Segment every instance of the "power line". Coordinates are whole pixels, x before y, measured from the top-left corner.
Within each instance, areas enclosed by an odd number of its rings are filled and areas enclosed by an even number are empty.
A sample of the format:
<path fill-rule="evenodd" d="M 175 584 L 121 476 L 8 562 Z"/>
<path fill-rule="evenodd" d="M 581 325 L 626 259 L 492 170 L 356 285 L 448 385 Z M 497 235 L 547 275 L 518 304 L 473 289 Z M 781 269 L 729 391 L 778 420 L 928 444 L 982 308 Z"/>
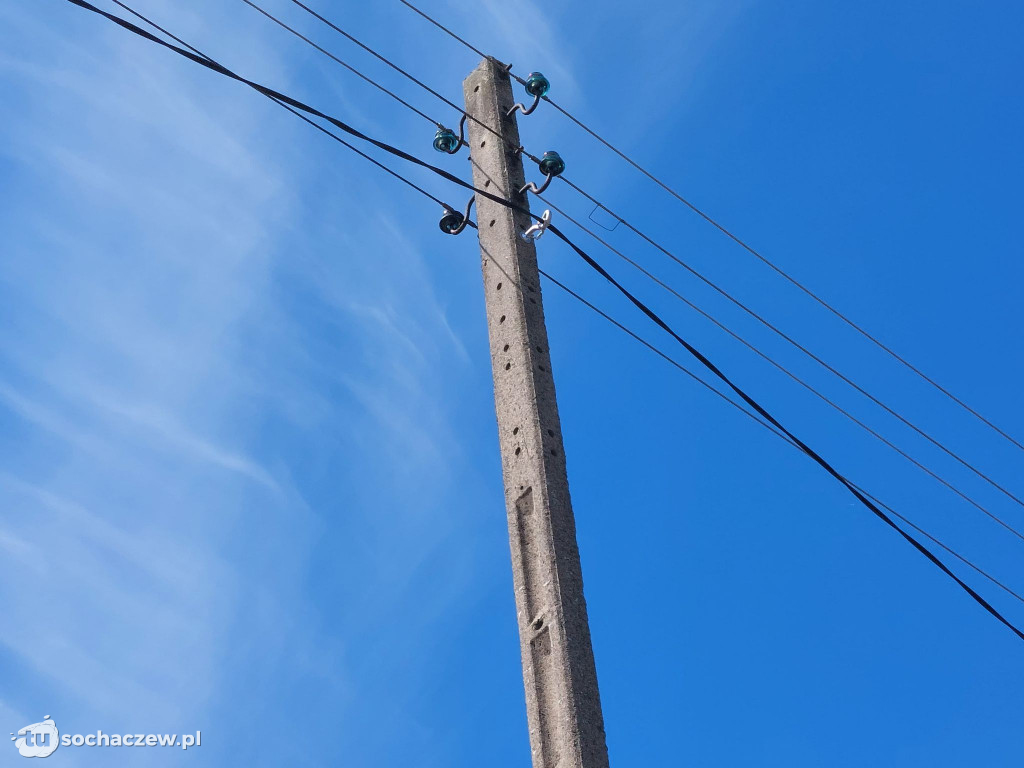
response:
<path fill-rule="evenodd" d="M 1021 602 L 1024 602 L 1024 597 L 989 574 L 967 559 L 902 515 L 892 508 L 858 486 L 856 486 L 862 493 L 884 509 L 949 553 Z"/>
<path fill-rule="evenodd" d="M 448 171 L 430 164 L 413 155 L 365 134 L 344 122 L 281 92 L 241 76 L 201 53 L 197 53 L 191 46 L 179 47 L 157 37 L 129 21 L 100 9 L 86 0 L 66 0 L 72 4 L 101 16 L 128 31 L 149 41 L 157 44 L 211 71 L 246 85 L 268 97 L 326 121 L 339 128 L 346 133 L 369 143 L 395 156 L 433 172 L 455 184 L 507 206 L 515 206 L 508 201 L 487 191 L 478 189 Z M 538 217 L 521 208 L 517 208 L 538 221 Z M 145 18 L 136 13 L 136 17 Z"/>
<path fill-rule="evenodd" d="M 996 515 L 984 506 L 919 461 L 867 424 L 842 407 L 753 344 L 735 332 L 691 300 L 687 298 L 641 265 L 617 249 L 590 229 L 542 196 L 539 196 L 548 206 L 596 240 L 611 252 L 629 264 L 669 293 L 715 325 L 823 401 L 841 414 L 887 446 L 1019 538 L 1024 539 L 1024 534 Z"/>
<path fill-rule="evenodd" d="M 877 505 L 841 474 L 824 458 L 785 427 L 769 412 L 734 382 L 709 359 L 677 333 L 657 314 L 636 297 L 587 254 L 570 240 L 554 225 L 548 225 L 548 229 L 566 243 L 590 266 L 653 322 L 671 336 L 705 367 L 761 416 L 791 439 L 799 449 L 839 482 L 856 498 L 882 521 L 894 530 L 937 567 L 954 580 L 994 617 L 1014 632 L 1020 639 L 1024 640 L 1024 633 L 1012 624 L 981 596 L 957 576 L 937 557 L 915 538 L 901 528 Z"/>
<path fill-rule="evenodd" d="M 264 94 L 271 100 L 297 117 L 365 159 L 371 163 L 433 201 L 443 208 L 450 208 L 450 206 L 410 180 L 402 176 L 385 165 L 282 101 L 268 94 Z M 197 55 L 217 66 L 223 68 L 220 64 L 204 53 L 186 42 L 147 17 L 128 6 L 120 0 L 111 0 L 115 4 Z"/>
<path fill-rule="evenodd" d="M 612 317 L 541 268 L 540 274 L 565 293 L 626 334 L 638 343 L 686 375 L 709 391 L 794 448 L 800 449 L 780 431 L 695 374 L 674 358 L 664 352 L 632 330 Z M 977 565 L 873 495 L 856 485 L 857 489 L 878 505 L 988 580 L 1024 604 L 1024 597 Z"/>
<path fill-rule="evenodd" d="M 399 0 L 406 6 L 459 42 L 482 58 L 490 58 L 477 48 L 429 15 L 424 12 L 411 3 L 406 0 Z"/>
<path fill-rule="evenodd" d="M 951 392 L 839 310 L 713 218 L 700 208 L 597 133 L 546 95 L 542 98 L 558 111 L 704 220 L 759 260 L 886 353 L 1018 448 L 1024 451 L 1024 445 Z M 403 4 L 466 47 L 481 56 L 486 57 L 480 50 L 407 0 L 398 0 Z M 526 81 L 510 72 L 519 83 L 525 86 Z M 621 221 L 626 222 L 606 208 Z"/>
<path fill-rule="evenodd" d="M 801 451 L 850 491 L 853 496 L 955 582 L 992 616 L 1024 641 L 1024 634 L 920 542 L 901 528 L 884 512 L 819 454 L 782 425 L 775 417 L 735 383 L 709 359 L 677 333 L 656 313 L 629 291 L 588 254 L 571 241 L 557 226 L 549 224 L 546 228 L 567 245 L 589 266 L 616 289 L 654 323 L 668 334 L 763 418 L 781 431 L 799 447 Z M 447 172 L 384 142 L 368 136 L 345 123 L 293 98 L 236 74 L 210 59 L 167 42 L 126 20 L 101 10 L 85 0 L 68 0 L 68 2 L 102 16 L 133 33 L 158 44 L 210 70 L 248 85 L 310 115 L 327 120 L 342 130 L 391 154 L 428 170 L 478 195 L 539 221 L 539 217 L 519 205 L 473 185 Z"/>
<path fill-rule="evenodd" d="M 633 340 L 724 401 L 789 445 L 799 450 L 799 446 L 782 432 L 693 372 L 680 362 L 601 309 L 543 269 L 538 267 L 539 274 L 572 298 L 624 333 Z M 1024 604 L 1024 597 L 927 531 L 855 483 L 856 488 L 875 503 L 1001 589 Z M 498 267 L 521 296 L 525 296 L 522 285 L 517 277 Z M 472 227 L 478 226 L 471 220 L 466 223 Z"/>
<path fill-rule="evenodd" d="M 664 253 L 746 312 L 876 404 L 998 490 L 1024 509 L 1024 501 L 988 476 L 972 464 L 937 440 L 832 366 L 800 344 L 720 287 L 698 272 L 630 223 L 613 212 L 588 193 L 563 176 L 559 177 L 578 193 L 595 204 L 607 210 L 633 232 Z M 368 52 L 419 86 L 486 129 L 505 142 L 505 136 L 469 114 L 439 93 L 299 0 L 290 0 L 295 4 L 331 28 Z M 261 7 L 251 0 L 242 1 L 313 47 L 370 82 L 374 82 Z M 1024 539 L 1023 535 L 979 504 L 918 463 L 886 440 L 891 446 L 984 513 L 988 515 L 1019 537 Z M 410 3 L 400 0 L 425 18 L 431 19 Z M 667 289 L 667 286 L 644 269 L 645 274 Z M 454 34 L 442 25 L 436 25 L 450 34 Z M 538 158 L 526 153 L 535 163 Z M 389 91 L 374 83 L 378 88 Z M 406 103 L 396 97 L 402 104 Z"/>
<path fill-rule="evenodd" d="M 405 77 L 418 86 L 461 114 L 466 115 L 465 110 L 425 83 L 352 35 L 299 0 L 291 0 L 294 4 L 382 62 Z M 476 121 L 480 126 L 487 127 L 482 122 Z M 250 0 L 242 1 L 254 5 Z M 496 132 L 492 130 L 495 135 L 501 135 Z"/>
<path fill-rule="evenodd" d="M 627 256 L 616 249 L 591 230 L 552 204 L 542 196 L 537 195 L 544 202 L 610 250 L 706 318 L 761 356 L 858 425 L 990 516 L 994 517 L 991 513 L 853 416 L 693 303 L 672 289 Z M 539 273 L 561 290 L 623 332 L 635 341 L 747 416 L 794 448 L 800 448 L 779 430 L 750 411 L 695 374 L 679 362 L 577 293 L 541 268 L 537 268 Z M 855 485 L 869 499 L 1018 600 L 1024 603 L 1024 597 L 957 552 L 940 540 L 859 486 Z M 522 295 L 522 287 L 516 277 L 502 271 Z M 1016 535 L 1021 535 L 1017 530 L 1009 528 Z M 477 227 L 470 219 L 468 225 Z M 474 161 L 474 167 L 481 168 Z"/>
<path fill-rule="evenodd" d="M 504 141 L 502 134 L 469 114 L 456 103 L 397 65 L 390 58 L 375 50 L 299 0 L 290 0 L 296 5 L 330 28 L 384 63 L 393 70 L 417 85 L 467 118 Z M 251 0 L 241 0 L 247 5 L 260 12 L 274 23 L 307 43 L 320 52 L 340 63 L 347 69 L 390 95 L 400 103 L 409 106 L 407 102 L 399 98 L 372 79 L 339 59 L 334 54 L 313 42 L 309 38 L 283 22 L 282 20 Z M 523 152 L 524 156 L 537 163 L 541 160 L 527 152 L 524 147 L 511 147 Z M 439 127 L 441 123 L 428 117 L 431 123 Z"/>
<path fill-rule="evenodd" d="M 619 218 L 620 222 L 684 269 L 784 340 L 911 429 L 1019 505 L 1024 507 L 1024 501 L 995 481 L 957 453 L 936 439 L 843 373 L 771 322 L 685 261 L 624 219 Z M 594 197 L 564 177 L 559 178 L 587 199 L 611 212 Z"/>
<path fill-rule="evenodd" d="M 435 126 L 440 126 L 441 124 L 388 89 L 378 83 L 332 53 L 328 51 L 295 29 L 291 27 L 255 3 L 250 0 L 240 0 L 285 29 L 348 70 L 403 105 Z"/>

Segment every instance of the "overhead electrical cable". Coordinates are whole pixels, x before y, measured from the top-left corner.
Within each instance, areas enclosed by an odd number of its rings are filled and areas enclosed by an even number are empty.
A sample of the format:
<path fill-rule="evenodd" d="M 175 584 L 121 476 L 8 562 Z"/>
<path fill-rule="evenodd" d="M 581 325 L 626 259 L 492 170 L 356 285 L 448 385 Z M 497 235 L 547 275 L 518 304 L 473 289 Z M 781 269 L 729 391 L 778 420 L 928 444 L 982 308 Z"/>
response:
<path fill-rule="evenodd" d="M 387 173 L 433 201 L 443 208 L 450 208 L 450 206 L 421 187 L 364 152 L 292 107 L 271 95 L 263 93 L 271 100 L 297 117 L 365 159 Z M 128 6 L 120 0 L 110 0 L 112 2 L 180 44 L 198 56 L 220 67 L 214 60 L 147 17 Z M 96 9 L 100 14 L 104 13 Z"/>
<path fill-rule="evenodd" d="M 658 250 L 667 256 L 699 280 L 794 347 L 905 425 L 1020 506 L 1024 508 L 1024 501 L 976 467 L 950 448 L 935 438 L 845 374 L 746 304 L 734 296 L 691 265 L 638 229 L 624 219 L 619 218 L 620 222 Z M 561 175 L 560 177 L 565 183 L 595 204 L 611 211 L 586 192 Z"/>
<path fill-rule="evenodd" d="M 540 267 L 538 273 L 570 297 L 584 306 L 624 333 L 633 340 L 657 356 L 777 437 L 790 446 L 799 450 L 799 446 L 778 429 L 694 373 L 680 362 L 601 309 Z M 944 550 L 983 577 L 1024 604 L 1024 597 L 927 531 L 855 483 L 856 488 L 875 503 L 892 515 Z M 522 287 L 516 277 L 505 272 L 506 276 L 522 295 Z"/>
<path fill-rule="evenodd" d="M 502 134 L 474 116 L 419 79 L 320 14 L 299 0 L 290 0 L 296 5 L 344 37 L 396 71 L 471 121 L 484 128 L 498 138 L 504 140 Z M 251 0 L 240 0 L 278 25 L 330 58 L 341 63 L 356 74 L 381 88 L 378 84 L 363 73 L 341 61 L 334 55 L 256 3 Z M 535 162 L 540 162 L 538 158 L 521 147 L 513 147 Z M 442 127 L 444 123 L 428 118 L 435 126 Z M 400 103 L 408 105 L 402 99 L 394 96 Z"/>
<path fill-rule="evenodd" d="M 538 196 L 546 205 L 585 232 L 610 251 L 643 274 L 677 299 L 682 302 L 800 385 L 924 472 L 1019 538 L 1024 539 L 1024 534 L 905 451 L 873 428 L 818 390 L 780 363 L 659 278 L 637 262 L 613 246 L 589 228 L 542 196 Z"/>
<path fill-rule="evenodd" d="M 165 48 L 209 70 L 246 85 L 266 96 L 309 114 L 327 121 L 347 133 L 406 161 L 433 172 L 451 182 L 501 204 L 519 210 L 539 222 L 539 217 L 501 197 L 477 188 L 448 171 L 430 164 L 411 154 L 365 134 L 344 122 L 281 92 L 241 76 L 201 53 L 171 44 L 127 20 L 102 10 L 86 0 L 65 0 L 71 4 L 101 16 L 130 32 Z M 453 211 L 452 207 L 442 203 L 445 208 Z M 134 13 L 137 17 L 142 18 L 140 14 Z"/>
<path fill-rule="evenodd" d="M 983 597 L 959 577 L 938 557 L 897 523 L 813 449 L 785 427 L 769 412 L 695 347 L 680 335 L 656 313 L 621 284 L 595 260 L 567 237 L 557 226 L 548 224 L 546 228 L 567 245 L 588 265 L 661 329 L 667 333 L 692 356 L 763 418 L 794 442 L 799 449 L 842 485 L 878 518 L 897 533 L 965 591 L 994 618 L 1012 631 L 1019 639 L 1024 640 L 1024 634 Z M 344 131 L 389 153 L 428 170 L 478 195 L 539 221 L 539 217 L 520 205 L 471 184 L 402 150 L 370 137 L 345 123 L 293 98 L 238 75 L 212 60 L 159 38 L 125 19 L 103 11 L 85 0 L 67 0 L 68 2 L 102 16 L 133 33 L 162 46 L 215 72 L 248 85 L 297 109 L 330 122 Z"/>
<path fill-rule="evenodd" d="M 547 228 L 557 235 L 590 266 L 653 322 L 671 336 L 705 367 L 759 414 L 793 441 L 798 448 L 845 487 L 866 507 L 947 575 L 955 581 L 994 617 L 1016 634 L 1023 641 L 1024 633 L 1010 622 L 978 593 L 962 580 L 925 546 L 895 523 L 888 515 L 818 453 L 780 423 L 777 419 L 733 381 L 708 358 L 676 332 L 655 312 L 623 286 L 597 262 L 560 232 L 553 224 Z"/>
<path fill-rule="evenodd" d="M 570 297 L 608 322 L 636 342 L 745 415 L 790 446 L 799 450 L 799 446 L 782 432 L 693 372 L 680 362 L 608 314 L 543 269 L 538 266 L 538 273 Z M 1024 604 L 1024 597 L 927 531 L 858 485 L 853 486 L 876 504 L 963 563 L 980 575 Z M 525 296 L 519 278 L 498 267 L 520 295 Z M 467 224 L 475 228 L 476 224 L 470 219 Z"/>
<path fill-rule="evenodd" d="M 431 16 L 427 14 L 411 3 L 404 0 L 400 0 L 403 4 L 440 29 L 463 45 L 484 59 L 489 57 L 470 43 L 439 22 Z"/>
<path fill-rule="evenodd" d="M 435 126 L 441 126 L 442 124 L 406 101 L 392 91 L 381 85 L 337 56 L 319 45 L 308 37 L 279 19 L 251 0 L 240 0 L 266 17 L 354 74 L 403 105 Z"/>
<path fill-rule="evenodd" d="M 712 393 L 794 448 L 800 448 L 780 431 L 695 374 L 678 361 L 602 310 L 542 269 L 539 269 L 540 274 L 558 288 L 617 328 L 638 343 L 686 375 Z M 856 485 L 861 492 L 878 505 L 985 578 L 1024 604 L 1024 597 L 928 532 L 873 495 Z"/>
<path fill-rule="evenodd" d="M 450 107 L 469 120 L 487 130 L 495 136 L 503 140 L 502 134 L 484 122 L 466 112 L 464 108 L 448 98 L 352 35 L 299 0 L 290 0 L 296 5 L 320 21 L 400 74 Z M 539 158 L 524 150 L 523 154 L 535 162 L 539 162 Z"/>
<path fill-rule="evenodd" d="M 854 330 L 994 431 L 1018 448 L 1024 450 L 1023 444 L 936 381 L 849 317 L 736 235 L 704 211 L 597 133 L 546 95 L 542 99 L 669 194 L 746 251 L 755 257 Z M 398 0 L 403 4 L 466 47 L 481 56 L 486 57 L 480 50 L 407 0 Z M 517 75 L 509 72 L 521 84 L 526 86 L 526 81 Z"/>
<path fill-rule="evenodd" d="M 908 427 L 1023 508 L 1024 501 L 960 455 L 938 440 L 801 344 L 661 245 L 561 174 L 560 179 L 585 198 L 608 212 L 629 229 L 792 345 Z M 489 126 L 467 113 L 455 104 L 299 0 L 290 0 L 295 4 L 444 102 L 473 120 L 504 141 L 504 136 Z M 271 14 L 251 0 L 241 0 L 248 5 L 334 60 L 341 60 Z M 1022 539 L 1024 535 L 979 504 L 951 486 L 952 490 Z M 664 283 L 645 271 L 648 276 L 665 287 Z M 537 158 L 524 150 L 525 154 L 537 163 Z M 422 15 L 412 4 L 404 3 Z M 358 72 L 365 79 L 370 79 Z"/>

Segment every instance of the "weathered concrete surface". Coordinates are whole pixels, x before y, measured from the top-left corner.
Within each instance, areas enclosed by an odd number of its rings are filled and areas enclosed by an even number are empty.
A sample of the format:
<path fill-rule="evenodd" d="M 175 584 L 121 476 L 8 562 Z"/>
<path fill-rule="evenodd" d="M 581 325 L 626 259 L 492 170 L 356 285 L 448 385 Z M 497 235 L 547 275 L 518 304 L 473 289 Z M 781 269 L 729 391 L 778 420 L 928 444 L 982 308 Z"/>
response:
<path fill-rule="evenodd" d="M 517 236 L 532 223 L 527 217 L 478 195 L 476 203 L 499 433 L 532 756 L 534 768 L 608 768 L 608 758 L 572 509 L 548 346 L 534 245 Z M 505 136 L 506 143 L 473 121 L 467 121 L 475 185 L 527 206 L 527 200 L 517 192 L 524 184 L 522 161 L 509 147 L 520 146 L 516 119 L 504 117 L 514 101 L 509 77 L 499 64 L 486 59 L 463 83 L 467 112 Z"/>

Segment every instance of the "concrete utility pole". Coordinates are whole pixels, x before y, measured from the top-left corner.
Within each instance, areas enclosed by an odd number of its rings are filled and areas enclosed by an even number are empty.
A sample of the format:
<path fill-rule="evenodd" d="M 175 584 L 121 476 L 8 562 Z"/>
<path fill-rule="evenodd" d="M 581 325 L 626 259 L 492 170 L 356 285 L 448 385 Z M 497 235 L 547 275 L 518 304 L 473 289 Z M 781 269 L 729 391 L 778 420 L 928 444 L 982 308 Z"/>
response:
<path fill-rule="evenodd" d="M 535 246 L 519 235 L 533 223 L 528 217 L 478 195 L 476 201 L 492 364 L 532 756 L 533 768 L 607 768 L 609 763 L 578 550 L 541 297 Z M 467 126 L 475 186 L 527 207 L 527 198 L 518 193 L 525 183 L 522 158 L 511 149 L 520 146 L 515 115 L 505 116 L 515 102 L 508 73 L 497 61 L 486 59 L 464 82 L 466 112 L 501 135 L 504 141 L 470 119 Z"/>

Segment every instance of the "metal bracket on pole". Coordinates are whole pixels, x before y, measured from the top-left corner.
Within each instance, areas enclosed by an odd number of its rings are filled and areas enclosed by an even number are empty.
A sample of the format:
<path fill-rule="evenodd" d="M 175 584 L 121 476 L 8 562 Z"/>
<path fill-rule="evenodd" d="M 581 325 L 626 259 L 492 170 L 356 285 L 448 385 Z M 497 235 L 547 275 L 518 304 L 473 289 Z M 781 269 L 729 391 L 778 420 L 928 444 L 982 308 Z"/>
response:
<path fill-rule="evenodd" d="M 522 103 L 517 103 L 506 112 L 506 117 L 512 116 L 517 110 L 522 112 L 524 116 L 530 115 L 537 107 L 542 99 L 542 95 L 536 95 L 532 104 L 528 108 Z"/>
<path fill-rule="evenodd" d="M 526 230 L 522 233 L 521 237 L 526 240 L 532 241 L 536 241 L 545 233 L 550 222 L 551 214 L 550 210 L 545 210 L 541 217 L 541 221 L 533 224 Z"/>
<path fill-rule="evenodd" d="M 539 188 L 534 182 L 530 182 L 520 188 L 519 193 L 523 195 L 526 191 L 530 191 L 537 195 L 542 194 L 547 188 L 554 177 L 552 174 L 547 174 L 545 180 Z"/>

